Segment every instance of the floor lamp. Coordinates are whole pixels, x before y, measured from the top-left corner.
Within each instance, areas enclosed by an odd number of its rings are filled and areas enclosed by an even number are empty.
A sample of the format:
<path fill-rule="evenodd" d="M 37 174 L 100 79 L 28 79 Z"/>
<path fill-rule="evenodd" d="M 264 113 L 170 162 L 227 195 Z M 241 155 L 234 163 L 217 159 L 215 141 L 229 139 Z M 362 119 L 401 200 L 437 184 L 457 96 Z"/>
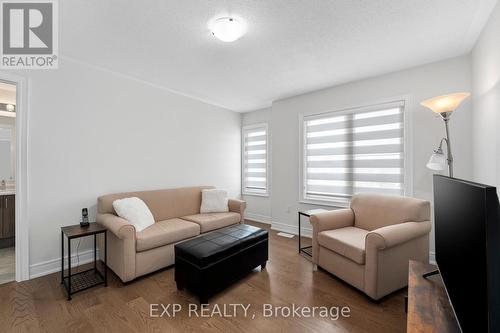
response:
<path fill-rule="evenodd" d="M 451 115 L 465 99 L 469 97 L 471 93 L 464 92 L 460 93 L 457 93 L 435 97 L 421 102 L 422 105 L 439 114 L 443 120 L 445 124 L 446 137 L 442 138 L 438 147 L 431 156 L 427 164 L 427 168 L 438 171 L 442 171 L 448 166 L 449 176 L 453 178 L 453 159 L 451 147 L 451 143 L 449 133 L 449 122 Z M 447 154 L 446 158 L 443 152 L 443 142 L 446 142 Z"/>

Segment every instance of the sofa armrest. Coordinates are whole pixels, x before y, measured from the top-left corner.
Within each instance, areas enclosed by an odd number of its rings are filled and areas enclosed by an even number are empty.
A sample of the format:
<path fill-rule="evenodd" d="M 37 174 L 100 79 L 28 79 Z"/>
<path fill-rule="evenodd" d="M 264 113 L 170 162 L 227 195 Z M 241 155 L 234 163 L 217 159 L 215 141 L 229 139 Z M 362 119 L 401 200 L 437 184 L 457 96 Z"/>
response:
<path fill-rule="evenodd" d="M 365 249 L 383 249 L 392 247 L 429 234 L 431 230 L 431 221 L 423 221 L 421 222 L 408 222 L 386 226 L 374 230 L 367 234 L 365 241 Z"/>
<path fill-rule="evenodd" d="M 135 239 L 136 232 L 135 227 L 126 220 L 113 214 L 107 213 L 105 214 L 97 214 L 97 222 L 107 228 L 111 232 L 118 238 L 123 240 L 124 239 Z"/>
<path fill-rule="evenodd" d="M 240 222 L 244 222 L 244 212 L 246 208 L 246 202 L 242 200 L 234 199 L 229 199 L 228 202 L 229 211 L 239 213 L 241 218 L 240 221 Z"/>
<path fill-rule="evenodd" d="M 310 221 L 313 227 L 313 233 L 317 233 L 322 231 L 336 229 L 354 225 L 354 215 L 353 211 L 349 208 L 345 209 L 340 209 L 316 214 L 310 216 Z"/>
<path fill-rule="evenodd" d="M 108 242 L 107 261 L 106 260 L 107 266 L 117 274 L 124 283 L 135 279 L 136 275 L 136 232 L 135 227 L 126 220 L 110 213 L 102 214 L 98 213 L 97 216 L 97 222 L 106 227 L 109 232 L 107 238 Z M 104 240 L 101 238 L 99 245 L 101 259 L 102 259 Z"/>
<path fill-rule="evenodd" d="M 349 208 L 345 209 L 340 209 L 321 213 L 310 216 L 310 221 L 313 227 L 312 240 L 312 257 L 314 265 L 318 265 L 319 257 L 319 252 L 318 233 L 322 231 L 336 229 L 355 225 L 354 224 L 354 215 L 353 211 Z"/>

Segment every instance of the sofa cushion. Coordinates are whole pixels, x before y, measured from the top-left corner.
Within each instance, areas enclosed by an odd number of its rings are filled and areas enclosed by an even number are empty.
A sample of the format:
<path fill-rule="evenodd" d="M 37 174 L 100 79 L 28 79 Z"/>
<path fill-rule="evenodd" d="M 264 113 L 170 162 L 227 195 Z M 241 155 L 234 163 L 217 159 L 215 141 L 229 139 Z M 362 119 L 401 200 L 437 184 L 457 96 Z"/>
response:
<path fill-rule="evenodd" d="M 200 234 L 200 227 L 198 224 L 177 218 L 157 222 L 153 225 L 136 234 L 136 248 L 137 252 L 145 251 L 165 245 L 178 242 L 188 238 L 194 237 Z"/>
<path fill-rule="evenodd" d="M 196 214 L 200 213 L 201 197 L 201 192 L 203 189 L 214 188 L 209 186 L 203 186 L 199 187 L 190 187 L 171 189 L 158 190 L 135 192 L 119 193 L 102 196 L 98 198 L 98 213 L 102 214 L 107 213 L 116 214 L 112 204 L 114 200 L 130 197 L 137 197 L 144 201 L 153 215 L 156 222 L 180 217 L 181 216 Z"/>
<path fill-rule="evenodd" d="M 345 227 L 337 229 L 324 231 L 318 233 L 318 244 L 327 248 L 359 264 L 364 265 L 365 263 L 365 238 L 369 231 L 354 227 Z"/>
<path fill-rule="evenodd" d="M 202 192 L 202 201 L 200 209 L 200 213 L 208 213 L 227 212 L 229 211 L 228 206 L 228 202 L 227 191 L 218 189 L 203 189 Z"/>
<path fill-rule="evenodd" d="M 200 226 L 202 233 L 217 229 L 234 224 L 240 222 L 241 218 L 240 214 L 233 212 L 228 212 L 224 213 L 210 213 L 191 215 L 182 217 L 182 219 L 196 223 Z"/>
<path fill-rule="evenodd" d="M 126 220 L 135 227 L 135 231 L 139 232 L 154 224 L 155 222 L 154 218 L 151 212 L 145 203 L 140 199 L 136 197 L 132 197 L 115 200 L 112 205 L 118 216 Z"/>

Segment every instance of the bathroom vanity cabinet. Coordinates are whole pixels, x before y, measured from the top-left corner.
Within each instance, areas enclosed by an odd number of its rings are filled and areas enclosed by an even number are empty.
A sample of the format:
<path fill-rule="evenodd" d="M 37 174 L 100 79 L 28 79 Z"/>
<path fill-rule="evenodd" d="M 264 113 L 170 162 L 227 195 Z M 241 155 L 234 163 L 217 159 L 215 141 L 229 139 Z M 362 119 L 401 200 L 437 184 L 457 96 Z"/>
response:
<path fill-rule="evenodd" d="M 0 195 L 0 239 L 11 238 L 15 236 L 15 195 Z"/>

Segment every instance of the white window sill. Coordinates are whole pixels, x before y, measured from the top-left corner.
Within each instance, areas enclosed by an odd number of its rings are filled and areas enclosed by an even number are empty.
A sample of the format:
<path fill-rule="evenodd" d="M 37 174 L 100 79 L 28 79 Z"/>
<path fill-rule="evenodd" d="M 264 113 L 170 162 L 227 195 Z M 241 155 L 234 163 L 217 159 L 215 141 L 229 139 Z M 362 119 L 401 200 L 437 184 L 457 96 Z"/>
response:
<path fill-rule="evenodd" d="M 313 205 L 324 206 L 339 208 L 349 208 L 350 206 L 348 202 L 334 201 L 324 200 L 306 199 L 302 199 L 301 198 L 300 203 Z"/>
<path fill-rule="evenodd" d="M 269 197 L 269 194 L 267 193 L 253 193 L 243 192 L 242 194 L 243 196 L 247 196 L 264 197 Z"/>

